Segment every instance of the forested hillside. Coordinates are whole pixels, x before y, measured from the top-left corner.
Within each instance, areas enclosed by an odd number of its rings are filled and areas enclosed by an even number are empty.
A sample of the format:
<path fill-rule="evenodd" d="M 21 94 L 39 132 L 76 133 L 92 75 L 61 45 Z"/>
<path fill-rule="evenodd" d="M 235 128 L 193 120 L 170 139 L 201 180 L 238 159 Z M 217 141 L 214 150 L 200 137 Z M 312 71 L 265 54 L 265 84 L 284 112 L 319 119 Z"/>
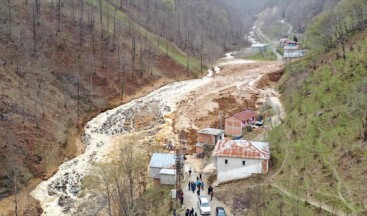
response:
<path fill-rule="evenodd" d="M 165 83 L 192 77 L 198 77 L 205 67 L 225 50 L 240 45 L 244 29 L 240 29 L 241 21 L 228 10 L 204 1 L 127 1 L 85 0 L 81 1 L 67 0 L 44 1 L 38 0 L 0 0 L 0 166 L 0 197 L 17 192 L 31 180 L 37 177 L 47 178 L 63 160 L 74 156 L 80 150 L 75 143 L 84 122 L 100 111 Z"/>
<path fill-rule="evenodd" d="M 321 14 L 313 20 L 307 31 L 307 40 L 312 49 L 311 53 L 307 58 L 288 64 L 280 86 L 283 96 L 287 113 L 284 123 L 271 132 L 270 140 L 274 143 L 273 151 L 279 171 L 274 184 L 305 200 L 309 200 L 335 214 L 349 213 L 350 214 L 365 215 L 367 207 L 366 197 L 367 171 L 367 96 L 367 58 L 366 21 L 367 1 L 351 0 L 353 1 L 343 1 L 336 7 Z"/>
<path fill-rule="evenodd" d="M 253 24 L 254 16 L 261 10 L 265 0 L 257 1 L 257 4 L 253 0 L 242 2 L 235 0 L 226 1 L 218 0 L 144 0 L 140 1 L 118 0 L 108 0 L 114 5 L 126 13 L 131 18 L 150 31 L 175 43 L 183 50 L 193 56 L 203 56 L 205 62 L 213 61 L 226 51 L 240 48 L 245 42 L 243 38 Z"/>
<path fill-rule="evenodd" d="M 260 20 L 266 23 L 267 26 L 282 19 L 286 20 L 293 25 L 296 33 L 301 33 L 305 32 L 306 28 L 313 18 L 322 12 L 333 8 L 341 0 L 309 0 L 305 1 L 291 0 L 276 0 L 272 1 L 269 1 L 265 8 L 259 15 L 259 20 Z"/>

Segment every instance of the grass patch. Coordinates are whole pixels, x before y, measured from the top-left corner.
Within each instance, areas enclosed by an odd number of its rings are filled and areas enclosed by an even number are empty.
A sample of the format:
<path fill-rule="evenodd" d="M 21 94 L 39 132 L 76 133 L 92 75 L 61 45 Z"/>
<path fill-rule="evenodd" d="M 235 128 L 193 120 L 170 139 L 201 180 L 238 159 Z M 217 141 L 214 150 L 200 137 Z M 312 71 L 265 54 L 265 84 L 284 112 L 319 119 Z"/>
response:
<path fill-rule="evenodd" d="M 284 154 L 288 154 L 286 165 L 283 170 L 284 176 L 277 176 L 278 183 L 293 193 L 298 192 L 305 196 L 306 192 L 322 203 L 345 212 L 352 212 L 350 206 L 360 212 L 359 206 L 363 206 L 363 194 L 367 193 L 366 189 L 360 187 L 367 179 L 361 172 L 366 171 L 367 161 L 364 155 L 366 151 L 366 145 L 362 145 L 364 137 L 364 123 L 367 116 L 367 76 L 366 69 L 367 39 L 356 43 L 356 48 L 347 52 L 347 59 L 337 58 L 335 53 L 326 54 L 322 57 L 318 56 L 312 56 L 291 64 L 287 65 L 285 74 L 281 81 L 280 91 L 283 95 L 287 116 L 283 124 L 271 131 L 269 139 L 272 144 L 272 154 L 277 162 L 277 167 L 284 159 Z M 339 173 L 340 181 L 336 175 L 334 169 Z M 338 194 L 341 193 L 345 201 Z M 303 179 L 299 184 L 298 179 Z M 339 190 L 337 184 L 341 184 Z"/>
<path fill-rule="evenodd" d="M 245 59 L 251 60 L 262 61 L 275 61 L 277 60 L 277 56 L 274 54 L 270 48 L 269 47 L 266 51 L 260 52 L 258 54 L 251 56 L 246 57 Z"/>
<path fill-rule="evenodd" d="M 172 188 L 172 186 L 153 186 L 153 185 L 147 189 L 138 200 L 137 207 L 139 211 L 137 215 L 150 215 L 154 216 L 167 215 L 171 215 L 174 207 L 174 199 L 171 199 L 170 192 Z"/>

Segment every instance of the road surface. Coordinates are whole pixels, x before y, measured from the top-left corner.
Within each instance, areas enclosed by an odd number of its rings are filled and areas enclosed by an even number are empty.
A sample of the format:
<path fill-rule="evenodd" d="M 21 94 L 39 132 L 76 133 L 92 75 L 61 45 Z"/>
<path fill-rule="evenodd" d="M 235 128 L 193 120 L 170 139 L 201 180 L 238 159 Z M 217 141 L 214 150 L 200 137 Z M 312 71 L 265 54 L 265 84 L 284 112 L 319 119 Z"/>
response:
<path fill-rule="evenodd" d="M 188 183 L 189 181 L 194 182 L 196 182 L 199 175 L 199 172 L 202 172 L 202 179 L 204 182 L 204 190 L 202 190 L 200 195 L 202 196 L 203 195 L 208 197 L 211 208 L 211 215 L 215 215 L 216 206 L 217 207 L 224 207 L 226 212 L 228 216 L 233 216 L 230 211 L 230 208 L 213 196 L 213 200 L 211 201 L 210 202 L 210 197 L 207 192 L 208 186 L 208 178 L 210 174 L 208 174 L 199 169 L 197 163 L 202 163 L 201 159 L 196 159 L 192 156 L 188 156 L 189 159 L 185 161 L 185 171 L 188 171 L 189 167 L 191 167 L 193 172 L 192 172 L 190 177 L 186 172 L 185 173 L 186 177 L 184 182 L 183 182 L 181 186 L 183 190 L 184 194 L 184 205 L 183 209 L 189 209 L 194 208 L 194 211 L 199 215 L 201 214 L 200 213 L 197 202 L 198 202 L 198 197 L 196 191 L 195 192 L 189 191 L 188 187 Z M 215 186 L 214 188 L 214 195 L 215 193 Z"/>
<path fill-rule="evenodd" d="M 272 47 L 272 52 L 277 56 L 277 60 L 280 61 L 284 60 L 283 59 L 283 57 L 276 49 L 276 45 L 278 42 L 279 41 L 274 41 L 272 40 L 264 34 L 261 30 L 260 25 L 256 25 L 256 26 L 254 29 L 254 31 L 261 40 L 265 43 L 269 43 Z M 286 33 L 288 34 L 288 35 L 292 33 L 293 29 L 293 27 L 291 24 L 287 23 L 283 20 L 279 21 L 283 24 L 288 26 L 289 27 Z"/>

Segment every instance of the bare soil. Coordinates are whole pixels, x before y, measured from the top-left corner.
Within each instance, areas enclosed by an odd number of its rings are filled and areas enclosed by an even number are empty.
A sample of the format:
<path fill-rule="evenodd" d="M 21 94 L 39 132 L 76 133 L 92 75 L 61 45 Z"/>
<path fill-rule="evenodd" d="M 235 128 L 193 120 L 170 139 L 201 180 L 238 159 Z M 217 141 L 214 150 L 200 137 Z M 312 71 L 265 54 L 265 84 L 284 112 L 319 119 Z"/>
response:
<path fill-rule="evenodd" d="M 219 74 L 216 75 L 210 83 L 190 93 L 187 100 L 181 102 L 175 115 L 174 124 L 175 131 L 186 131 L 188 135 L 188 142 L 192 147 L 196 142 L 197 136 L 196 131 L 205 127 L 224 128 L 225 118 L 230 116 L 235 113 L 247 109 L 257 110 L 259 106 L 259 99 L 264 97 L 261 88 L 271 87 L 276 80 L 281 76 L 282 70 L 282 64 L 277 62 L 257 62 L 257 63 L 233 65 L 226 65 Z M 251 86 L 251 82 L 258 84 Z"/>

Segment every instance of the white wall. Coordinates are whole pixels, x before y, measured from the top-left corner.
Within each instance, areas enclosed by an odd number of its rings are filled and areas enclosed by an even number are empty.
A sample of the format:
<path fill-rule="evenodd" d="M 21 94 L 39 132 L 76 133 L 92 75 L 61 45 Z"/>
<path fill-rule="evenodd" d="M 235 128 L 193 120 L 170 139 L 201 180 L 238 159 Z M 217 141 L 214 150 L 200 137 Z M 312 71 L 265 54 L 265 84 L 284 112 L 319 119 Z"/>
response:
<path fill-rule="evenodd" d="M 263 160 L 257 159 L 249 159 L 235 158 L 231 158 L 217 157 L 216 161 L 217 173 L 223 172 L 227 172 L 230 170 L 236 170 L 236 172 L 250 173 L 262 173 L 262 164 Z M 225 159 L 227 159 L 229 164 L 225 164 Z M 245 165 L 242 164 L 242 161 L 245 161 Z"/>
<path fill-rule="evenodd" d="M 176 183 L 176 179 L 175 175 L 172 175 L 160 174 L 160 184 L 165 185 L 175 185 Z"/>

